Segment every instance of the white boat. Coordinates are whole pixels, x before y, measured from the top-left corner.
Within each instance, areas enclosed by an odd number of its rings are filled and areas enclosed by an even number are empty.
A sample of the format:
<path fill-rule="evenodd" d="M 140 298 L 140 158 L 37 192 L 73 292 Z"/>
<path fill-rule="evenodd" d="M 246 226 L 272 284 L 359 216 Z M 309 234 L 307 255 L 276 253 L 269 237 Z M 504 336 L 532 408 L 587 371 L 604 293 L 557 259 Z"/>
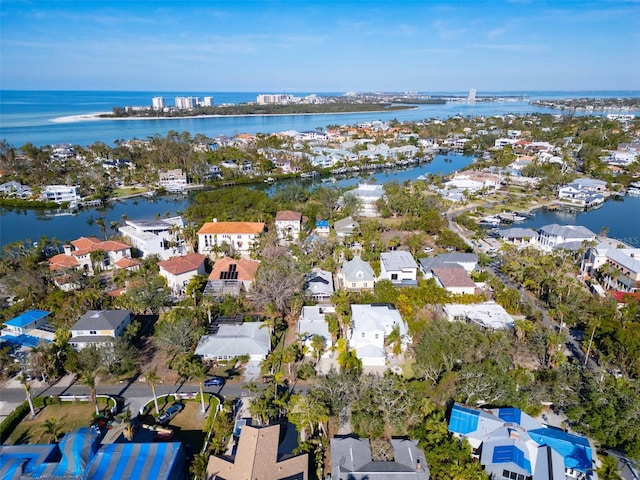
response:
<path fill-rule="evenodd" d="M 636 187 L 629 187 L 627 191 L 627 195 L 632 196 L 640 196 L 640 188 Z"/>
<path fill-rule="evenodd" d="M 274 183 L 275 181 L 275 179 L 271 177 L 269 177 L 264 180 L 265 183 Z"/>

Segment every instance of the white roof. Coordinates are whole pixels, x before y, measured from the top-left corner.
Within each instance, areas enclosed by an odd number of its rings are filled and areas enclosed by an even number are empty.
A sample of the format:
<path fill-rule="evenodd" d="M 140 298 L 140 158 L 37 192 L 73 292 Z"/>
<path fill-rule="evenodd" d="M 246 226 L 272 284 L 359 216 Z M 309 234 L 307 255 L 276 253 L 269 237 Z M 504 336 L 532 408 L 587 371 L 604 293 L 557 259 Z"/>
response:
<path fill-rule="evenodd" d="M 196 355 L 219 356 L 263 355 L 268 355 L 270 349 L 270 336 L 269 329 L 264 327 L 265 324 L 261 322 L 244 322 L 246 323 L 228 325 L 224 324 L 220 325 L 218 333 L 202 337 L 195 351 Z"/>
<path fill-rule="evenodd" d="M 393 305 L 383 304 L 366 304 L 364 305 L 351 305 L 352 319 L 354 330 L 361 331 L 365 331 L 382 330 L 387 335 L 391 332 L 396 325 L 399 326 L 399 331 L 400 335 L 406 335 L 407 331 L 406 326 L 399 312 Z"/>
<path fill-rule="evenodd" d="M 479 304 L 450 304 L 444 305 L 443 309 L 446 315 L 450 317 L 464 317 L 471 321 L 487 328 L 502 329 L 513 326 L 514 320 L 506 311 L 502 306 L 494 302 L 486 302 Z"/>

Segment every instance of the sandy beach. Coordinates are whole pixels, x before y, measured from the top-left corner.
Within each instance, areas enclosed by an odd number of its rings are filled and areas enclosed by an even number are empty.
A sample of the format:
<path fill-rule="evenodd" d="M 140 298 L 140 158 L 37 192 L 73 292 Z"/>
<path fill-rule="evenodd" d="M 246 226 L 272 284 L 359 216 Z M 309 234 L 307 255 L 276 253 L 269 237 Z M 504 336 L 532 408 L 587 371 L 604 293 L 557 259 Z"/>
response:
<path fill-rule="evenodd" d="M 64 116 L 50 119 L 50 122 L 57 123 L 72 123 L 94 121 L 102 121 L 106 120 L 115 121 L 122 121 L 167 120 L 178 120 L 200 118 L 244 117 L 264 117 L 310 115 L 345 115 L 361 113 L 373 113 L 386 112 L 389 110 L 371 110 L 373 111 L 355 112 L 333 112 L 311 113 L 287 113 L 265 114 L 246 114 L 224 115 L 215 114 L 205 115 L 199 115 L 176 117 L 157 116 L 155 117 L 101 117 L 101 115 L 108 115 L 113 112 L 100 112 L 87 114 Z M 409 106 L 400 110 L 409 110 L 418 108 L 413 106 Z"/>

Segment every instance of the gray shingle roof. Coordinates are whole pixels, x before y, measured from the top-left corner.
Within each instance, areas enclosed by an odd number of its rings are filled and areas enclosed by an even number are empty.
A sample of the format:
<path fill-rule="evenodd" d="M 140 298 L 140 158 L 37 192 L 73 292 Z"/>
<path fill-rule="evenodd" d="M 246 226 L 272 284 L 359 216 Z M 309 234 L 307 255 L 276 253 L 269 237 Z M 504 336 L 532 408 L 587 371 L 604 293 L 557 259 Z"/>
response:
<path fill-rule="evenodd" d="M 129 310 L 91 310 L 84 314 L 71 328 L 71 330 L 116 330 L 122 323 L 126 319 L 132 314 Z"/>
<path fill-rule="evenodd" d="M 373 269 L 367 262 L 363 261 L 360 257 L 356 256 L 353 260 L 344 263 L 342 269 L 343 276 L 347 282 L 358 281 L 356 282 L 365 281 L 375 281 L 375 275 Z"/>
<path fill-rule="evenodd" d="M 548 235 L 562 237 L 566 239 L 575 238 L 591 238 L 597 235 L 585 227 L 578 225 L 567 225 L 563 226 L 558 224 L 550 224 L 540 228 L 540 231 L 545 233 Z"/>

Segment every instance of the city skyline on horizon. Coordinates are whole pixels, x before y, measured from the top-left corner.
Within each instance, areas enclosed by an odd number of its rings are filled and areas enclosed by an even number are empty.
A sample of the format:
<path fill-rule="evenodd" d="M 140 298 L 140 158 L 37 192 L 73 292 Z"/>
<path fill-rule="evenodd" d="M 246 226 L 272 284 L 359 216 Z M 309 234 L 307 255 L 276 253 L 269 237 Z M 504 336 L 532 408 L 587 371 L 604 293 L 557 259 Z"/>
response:
<path fill-rule="evenodd" d="M 485 92 L 564 91 L 631 91 L 640 89 L 640 4 L 637 0 L 532 2 L 521 0 L 482 2 L 431 1 L 427 2 L 294 1 L 246 2 L 90 2 L 80 1 L 56 2 L 8 0 L 0 8 L 0 67 L 0 83 L 5 90 L 85 90 L 171 92 L 368 92 L 468 92 L 472 87 L 480 97 Z"/>

